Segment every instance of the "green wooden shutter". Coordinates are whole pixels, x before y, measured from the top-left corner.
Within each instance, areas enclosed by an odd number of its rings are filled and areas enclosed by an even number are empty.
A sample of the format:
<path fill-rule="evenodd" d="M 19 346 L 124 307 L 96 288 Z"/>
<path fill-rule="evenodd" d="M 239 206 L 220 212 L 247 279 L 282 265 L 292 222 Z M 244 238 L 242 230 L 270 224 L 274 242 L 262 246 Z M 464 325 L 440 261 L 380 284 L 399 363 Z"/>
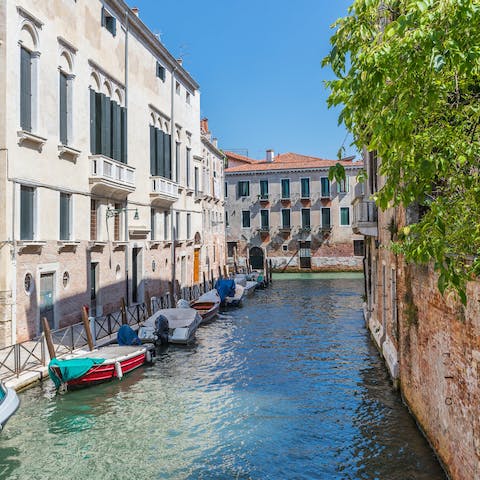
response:
<path fill-rule="evenodd" d="M 165 172 L 164 176 L 169 179 L 172 179 L 171 156 L 171 135 L 165 134 L 164 135 L 164 172 Z"/>
<path fill-rule="evenodd" d="M 118 161 L 121 161 L 121 107 L 116 102 L 112 101 L 111 104 L 112 126 L 111 130 L 112 132 L 112 158 Z"/>
<path fill-rule="evenodd" d="M 121 162 L 126 164 L 128 159 L 127 136 L 127 110 L 124 106 L 120 109 L 121 125 L 121 137 L 120 141 L 121 145 Z"/>
<path fill-rule="evenodd" d="M 20 240 L 34 240 L 34 188 L 25 186 L 21 186 L 20 205 Z"/>
<path fill-rule="evenodd" d="M 89 89 L 90 95 L 90 148 L 91 154 L 96 154 L 96 98 L 96 94 L 93 89 Z"/>
<path fill-rule="evenodd" d="M 165 177 L 165 171 L 164 150 L 164 133 L 160 130 L 156 128 L 156 158 L 155 175 Z"/>
<path fill-rule="evenodd" d="M 104 95 L 103 97 L 102 120 L 103 123 L 102 128 L 102 153 L 108 157 L 113 158 L 112 151 L 112 113 L 111 102 L 110 98 Z"/>
<path fill-rule="evenodd" d="M 59 122 L 60 142 L 64 145 L 68 145 L 67 126 L 68 117 L 67 108 L 67 76 L 62 72 L 60 72 L 59 79 Z"/>
<path fill-rule="evenodd" d="M 20 99 L 21 97 L 20 114 L 20 122 L 22 130 L 31 131 L 32 129 L 32 120 L 31 116 L 32 104 L 31 77 L 31 54 L 25 49 L 21 47 L 21 51 L 20 88 L 21 92 Z"/>
<path fill-rule="evenodd" d="M 150 136 L 150 175 L 152 176 L 156 176 L 156 129 L 151 124 L 149 128 Z"/>
<path fill-rule="evenodd" d="M 60 193 L 60 240 L 70 240 L 70 194 Z"/>
<path fill-rule="evenodd" d="M 99 154 L 103 153 L 102 140 L 103 142 L 102 134 L 103 122 L 102 124 L 103 115 L 102 117 L 103 103 L 103 99 L 104 95 L 100 93 L 96 93 L 95 96 L 95 137 L 96 141 L 95 150 L 95 154 Z"/>

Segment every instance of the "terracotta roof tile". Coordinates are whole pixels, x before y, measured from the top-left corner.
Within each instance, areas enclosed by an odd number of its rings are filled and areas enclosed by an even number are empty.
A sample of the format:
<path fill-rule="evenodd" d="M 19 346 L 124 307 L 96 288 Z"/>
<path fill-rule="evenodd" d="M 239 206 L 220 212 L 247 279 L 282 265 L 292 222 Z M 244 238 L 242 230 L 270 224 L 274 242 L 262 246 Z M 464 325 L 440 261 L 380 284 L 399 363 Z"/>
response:
<path fill-rule="evenodd" d="M 225 151 L 227 152 L 224 152 L 227 158 L 231 158 L 233 160 L 244 162 L 250 164 L 256 163 L 258 161 L 242 155 L 237 154 L 233 152 Z"/>

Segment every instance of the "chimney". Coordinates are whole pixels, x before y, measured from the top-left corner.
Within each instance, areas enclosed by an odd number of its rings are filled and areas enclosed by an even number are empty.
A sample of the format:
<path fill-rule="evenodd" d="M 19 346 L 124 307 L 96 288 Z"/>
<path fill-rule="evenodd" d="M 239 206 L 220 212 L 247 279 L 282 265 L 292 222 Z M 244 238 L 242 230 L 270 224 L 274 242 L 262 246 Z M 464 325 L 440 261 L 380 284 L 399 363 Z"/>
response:
<path fill-rule="evenodd" d="M 177 62 L 181 67 L 183 64 L 183 60 L 182 58 L 178 58 L 177 61 Z"/>
<path fill-rule="evenodd" d="M 201 129 L 202 133 L 209 133 L 208 118 L 205 117 L 201 119 Z"/>
<path fill-rule="evenodd" d="M 217 138 L 213 138 L 212 140 L 212 144 L 217 148 L 218 148 L 218 140 Z"/>
<path fill-rule="evenodd" d="M 266 161 L 270 163 L 273 162 L 274 158 L 274 150 L 270 149 L 269 148 L 266 152 Z"/>
<path fill-rule="evenodd" d="M 139 15 L 139 8 L 137 7 L 132 7 L 132 9 L 131 9 L 134 14 L 138 17 Z"/>

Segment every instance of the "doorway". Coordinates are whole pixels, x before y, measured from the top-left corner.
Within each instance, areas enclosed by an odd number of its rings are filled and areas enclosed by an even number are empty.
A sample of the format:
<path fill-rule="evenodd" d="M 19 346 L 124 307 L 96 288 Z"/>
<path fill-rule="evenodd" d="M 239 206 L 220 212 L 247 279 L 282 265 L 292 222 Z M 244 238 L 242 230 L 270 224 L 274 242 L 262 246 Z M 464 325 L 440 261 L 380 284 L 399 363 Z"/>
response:
<path fill-rule="evenodd" d="M 198 248 L 194 250 L 193 275 L 193 283 L 195 284 L 199 283 L 200 277 L 200 249 Z"/>
<path fill-rule="evenodd" d="M 133 248 L 132 251 L 132 303 L 139 303 L 141 300 L 141 285 L 142 273 L 141 248 Z"/>
<path fill-rule="evenodd" d="M 249 256 L 249 261 L 252 268 L 256 270 L 260 270 L 264 268 L 264 253 L 262 249 L 258 247 L 253 247 L 250 249 Z"/>
<path fill-rule="evenodd" d="M 47 274 L 42 274 L 40 277 L 40 330 L 39 328 L 40 334 L 43 330 L 42 318 L 45 317 L 46 318 L 51 329 L 55 328 L 54 300 L 55 273 L 49 273 Z"/>
<path fill-rule="evenodd" d="M 311 269 L 311 242 L 309 241 L 300 241 L 299 244 L 299 252 L 300 264 L 300 268 L 309 269 Z"/>

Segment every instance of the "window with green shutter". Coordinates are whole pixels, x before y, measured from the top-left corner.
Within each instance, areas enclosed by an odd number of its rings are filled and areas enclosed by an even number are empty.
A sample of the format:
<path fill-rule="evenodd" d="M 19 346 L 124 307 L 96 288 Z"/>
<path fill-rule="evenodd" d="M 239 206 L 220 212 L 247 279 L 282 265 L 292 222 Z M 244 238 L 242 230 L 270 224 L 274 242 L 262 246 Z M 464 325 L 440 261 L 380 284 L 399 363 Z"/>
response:
<path fill-rule="evenodd" d="M 330 180 L 326 177 L 322 177 L 321 180 L 321 196 L 324 198 L 329 198 L 330 196 Z"/>
<path fill-rule="evenodd" d="M 330 228 L 331 226 L 331 215 L 330 208 L 326 207 L 323 207 L 322 210 L 322 228 Z"/>
<path fill-rule="evenodd" d="M 34 202 L 35 188 L 26 186 L 21 186 L 20 193 L 20 240 L 34 240 Z"/>
<path fill-rule="evenodd" d="M 64 193 L 60 193 L 60 240 L 71 240 L 71 195 Z"/>
<path fill-rule="evenodd" d="M 310 209 L 302 209 L 301 211 L 302 225 L 302 229 L 309 230 L 311 226 L 310 221 Z"/>
<path fill-rule="evenodd" d="M 177 183 L 179 183 L 180 179 L 180 143 L 178 142 L 176 142 L 175 147 L 175 163 L 176 167 L 175 178 Z"/>
<path fill-rule="evenodd" d="M 290 229 L 291 227 L 291 213 L 290 209 L 282 209 L 282 228 L 285 229 Z"/>
<path fill-rule="evenodd" d="M 350 224 L 350 211 L 349 207 L 341 207 L 340 210 L 340 225 L 343 226 L 349 226 Z"/>
<path fill-rule="evenodd" d="M 164 174 L 165 178 L 172 179 L 171 153 L 171 135 L 164 133 Z"/>
<path fill-rule="evenodd" d="M 310 179 L 308 178 L 302 178 L 301 181 L 301 198 L 306 199 L 310 198 Z"/>
<path fill-rule="evenodd" d="M 261 180 L 260 183 L 260 198 L 263 199 L 268 199 L 269 191 L 269 189 L 268 180 Z"/>
<path fill-rule="evenodd" d="M 246 210 L 248 211 L 242 211 L 242 227 L 245 228 L 250 228 L 250 211 Z"/>
<path fill-rule="evenodd" d="M 68 124 L 67 97 L 68 81 L 67 76 L 64 72 L 60 72 L 59 75 L 59 125 L 60 141 L 62 145 L 68 145 Z"/>
<path fill-rule="evenodd" d="M 264 229 L 268 229 L 269 227 L 269 210 L 264 209 L 260 211 L 261 217 L 261 228 Z"/>
<path fill-rule="evenodd" d="M 247 197 L 250 195 L 249 188 L 249 181 L 239 181 L 237 184 L 238 193 L 238 197 Z"/>
<path fill-rule="evenodd" d="M 101 22 L 102 26 L 106 28 L 113 36 L 116 36 L 116 18 L 109 12 L 103 7 L 102 8 L 101 15 L 102 13 Z"/>
<path fill-rule="evenodd" d="M 31 53 L 21 46 L 21 56 L 20 79 L 20 125 L 23 130 L 31 132 L 32 130 L 32 62 Z"/>
<path fill-rule="evenodd" d="M 190 187 L 190 174 L 191 156 L 191 150 L 190 148 L 186 148 L 186 186 L 189 187 Z"/>
<path fill-rule="evenodd" d="M 281 182 L 281 189 L 282 199 L 290 199 L 290 180 L 288 179 L 282 179 Z"/>

